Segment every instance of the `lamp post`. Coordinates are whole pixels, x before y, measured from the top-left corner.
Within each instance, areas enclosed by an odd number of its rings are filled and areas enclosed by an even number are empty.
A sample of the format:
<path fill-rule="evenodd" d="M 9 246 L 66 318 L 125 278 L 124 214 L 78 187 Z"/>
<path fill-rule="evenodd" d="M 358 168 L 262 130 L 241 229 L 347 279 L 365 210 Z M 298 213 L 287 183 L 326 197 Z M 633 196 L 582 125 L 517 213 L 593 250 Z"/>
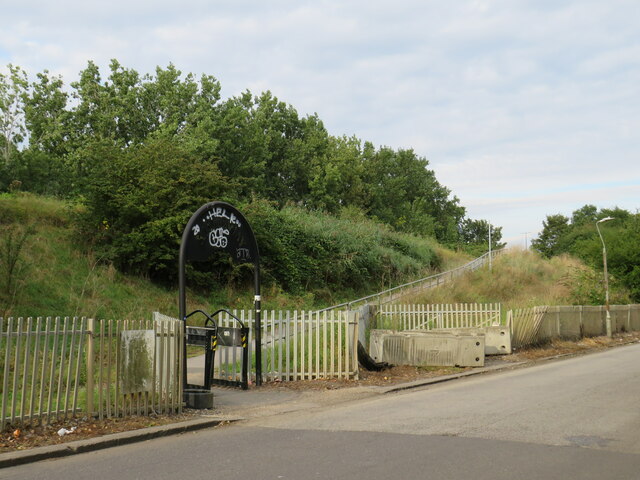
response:
<path fill-rule="evenodd" d="M 492 227 L 490 223 L 489 224 L 489 239 L 488 237 L 489 243 L 489 271 L 492 271 L 492 246 L 491 233 Z"/>
<path fill-rule="evenodd" d="M 604 268 L 605 290 L 605 298 L 606 320 L 606 331 L 607 337 L 612 338 L 612 330 L 610 314 L 609 297 L 608 275 L 607 266 L 607 261 L 606 248 L 605 243 L 599 228 L 599 224 L 612 220 L 613 220 L 613 217 L 606 217 L 596 222 L 596 227 L 603 246 L 603 264 Z"/>

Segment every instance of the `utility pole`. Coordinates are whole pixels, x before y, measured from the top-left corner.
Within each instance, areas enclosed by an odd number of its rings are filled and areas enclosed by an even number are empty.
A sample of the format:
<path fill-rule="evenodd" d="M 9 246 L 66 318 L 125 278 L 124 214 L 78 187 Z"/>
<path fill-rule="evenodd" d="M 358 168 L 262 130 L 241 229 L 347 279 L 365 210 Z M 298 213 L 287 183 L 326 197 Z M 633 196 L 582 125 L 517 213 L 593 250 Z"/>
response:
<path fill-rule="evenodd" d="M 522 233 L 525 237 L 525 251 L 528 250 L 528 237 L 526 236 L 532 232 L 522 232 Z"/>

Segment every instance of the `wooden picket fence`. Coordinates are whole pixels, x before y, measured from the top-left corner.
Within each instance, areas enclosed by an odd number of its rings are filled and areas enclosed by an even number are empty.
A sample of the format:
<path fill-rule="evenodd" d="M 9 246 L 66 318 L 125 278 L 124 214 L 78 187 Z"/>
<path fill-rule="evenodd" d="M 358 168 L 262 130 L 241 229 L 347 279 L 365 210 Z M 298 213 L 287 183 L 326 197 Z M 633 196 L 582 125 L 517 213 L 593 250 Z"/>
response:
<path fill-rule="evenodd" d="M 78 415 L 106 417 L 148 414 L 152 412 L 179 412 L 182 408 L 182 395 L 180 379 L 183 338 L 182 322 L 168 321 L 121 321 L 63 317 L 0 318 L 0 371 L 2 375 L 2 401 L 0 409 L 0 432 L 10 425 L 30 423 L 49 423 Z M 152 345 L 151 360 L 147 361 L 146 367 L 150 374 L 144 389 L 135 392 L 131 387 L 140 383 L 128 381 L 122 339 L 133 332 L 147 333 Z"/>
<path fill-rule="evenodd" d="M 412 330 L 422 330 L 483 327 L 501 324 L 501 304 L 497 303 L 477 304 L 465 304 L 435 304 L 415 305 L 397 304 L 381 305 L 377 311 L 376 328 L 401 331 Z"/>

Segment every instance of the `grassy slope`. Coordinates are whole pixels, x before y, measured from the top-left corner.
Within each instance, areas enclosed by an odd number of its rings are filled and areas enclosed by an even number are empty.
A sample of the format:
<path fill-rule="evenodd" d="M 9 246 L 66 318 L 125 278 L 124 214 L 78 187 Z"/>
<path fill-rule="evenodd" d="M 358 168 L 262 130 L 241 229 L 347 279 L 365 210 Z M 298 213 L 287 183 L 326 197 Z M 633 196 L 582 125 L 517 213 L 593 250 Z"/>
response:
<path fill-rule="evenodd" d="M 603 291 L 600 281 L 601 277 L 576 259 L 567 256 L 555 257 L 547 261 L 534 252 L 512 249 L 495 260 L 491 271 L 485 268 L 464 275 L 443 287 L 422 293 L 406 300 L 410 303 L 502 303 L 504 310 L 541 305 L 569 305 L 586 303 L 582 290 L 586 288 L 597 291 Z M 613 303 L 628 303 L 628 298 L 625 291 L 617 290 L 613 292 Z M 589 284 L 585 285 L 585 278 L 591 279 Z"/>
<path fill-rule="evenodd" d="M 14 277 L 19 287 L 15 296 L 7 300 L 6 296 L 0 296 L 0 316 L 87 316 L 99 318 L 148 318 L 151 311 L 159 311 L 171 315 L 177 315 L 177 288 L 165 288 L 140 277 L 122 274 L 110 265 L 105 265 L 95 255 L 80 248 L 79 241 L 71 226 L 73 208 L 58 200 L 26 194 L 16 195 L 0 195 L 0 254 L 4 251 L 5 240 L 10 232 L 20 231 L 27 226 L 33 226 L 33 234 L 29 236 L 22 253 L 23 262 L 21 271 Z M 302 309 L 327 306 L 327 302 L 350 300 L 332 292 L 330 298 L 317 292 L 308 292 L 294 297 L 274 287 L 263 289 L 263 309 L 293 308 Z M 249 290 L 238 291 L 228 288 L 204 296 L 190 292 L 188 296 L 189 308 L 217 309 L 221 307 L 238 308 L 251 308 L 253 292 Z M 437 253 L 446 267 L 466 262 L 467 258 L 436 246 Z M 0 260 L 0 290 L 6 277 L 3 264 Z M 372 290 L 377 289 L 380 282 L 376 279 L 371 279 Z"/>
<path fill-rule="evenodd" d="M 75 315 L 119 318 L 123 317 L 138 318 L 147 318 L 152 309 L 175 313 L 176 295 L 140 278 L 126 276 L 116 272 L 113 267 L 102 265 L 93 255 L 82 252 L 77 246 L 77 240 L 69 227 L 71 210 L 58 200 L 23 195 L 23 196 L 0 196 L 0 223 L 3 227 L 3 246 L 8 232 L 7 228 L 20 229 L 31 225 L 34 233 L 29 236 L 22 252 L 22 268 L 16 278 L 19 287 L 14 297 L 0 305 L 0 314 L 26 316 L 71 316 Z"/>
<path fill-rule="evenodd" d="M 15 296 L 7 303 L 6 297 L 0 296 L 0 315 L 29 316 L 81 315 L 102 318 L 147 318 L 153 310 L 177 316 L 177 288 L 165 288 L 140 277 L 121 274 L 112 266 L 103 264 L 92 253 L 81 250 L 71 226 L 72 208 L 57 200 L 29 195 L 12 196 L 0 194 L 0 254 L 4 251 L 8 229 L 21 229 L 32 224 L 34 232 L 28 239 L 23 252 L 24 265 L 16 277 L 19 287 Z M 577 292 L 579 288 L 584 289 L 601 290 L 598 283 L 577 286 L 577 277 L 585 278 L 586 267 L 573 258 L 563 257 L 546 260 L 531 252 L 513 250 L 495 260 L 492 272 L 485 268 L 465 275 L 448 285 L 405 300 L 410 303 L 450 303 L 501 302 L 504 310 L 539 305 L 586 303 Z M 190 308 L 203 308 L 209 310 L 224 306 L 232 308 L 251 308 L 253 292 L 225 289 L 205 296 L 190 292 L 188 298 Z M 317 298 L 322 297 L 309 292 L 295 297 L 274 288 L 263 292 L 263 309 L 294 308 L 303 309 L 324 306 Z M 470 258 L 439 247 L 434 247 L 445 270 L 467 262 Z M 611 303 L 625 303 L 625 293 L 613 291 Z M 4 275 L 3 264 L 0 260 L 0 276 Z M 591 278 L 600 278 L 592 272 Z M 372 285 L 377 285 L 376 279 L 372 279 Z M 2 289 L 5 276 L 0 281 Z"/>

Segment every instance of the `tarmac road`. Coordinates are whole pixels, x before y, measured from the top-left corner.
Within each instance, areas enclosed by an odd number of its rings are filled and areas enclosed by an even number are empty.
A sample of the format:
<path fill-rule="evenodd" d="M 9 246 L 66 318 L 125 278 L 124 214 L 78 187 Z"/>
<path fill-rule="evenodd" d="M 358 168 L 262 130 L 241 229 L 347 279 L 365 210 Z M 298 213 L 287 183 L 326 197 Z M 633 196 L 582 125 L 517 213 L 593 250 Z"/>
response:
<path fill-rule="evenodd" d="M 405 392 L 355 400 L 346 404 L 253 419 L 248 422 L 43 462 L 0 470 L 0 478 L 79 479 L 85 478 L 216 479 L 435 479 L 495 480 L 506 479 L 639 479 L 640 472 L 640 343 L 598 353 L 495 374 L 476 376 Z"/>
<path fill-rule="evenodd" d="M 538 444 L 589 447 L 608 451 L 640 454 L 640 343 L 599 353 L 552 362 L 521 370 L 508 371 L 489 377 L 477 376 L 391 397 L 376 398 L 311 415 L 290 415 L 285 418 L 269 417 L 252 421 L 251 425 L 270 426 L 293 429 L 339 430 L 449 436 L 527 442 Z"/>

